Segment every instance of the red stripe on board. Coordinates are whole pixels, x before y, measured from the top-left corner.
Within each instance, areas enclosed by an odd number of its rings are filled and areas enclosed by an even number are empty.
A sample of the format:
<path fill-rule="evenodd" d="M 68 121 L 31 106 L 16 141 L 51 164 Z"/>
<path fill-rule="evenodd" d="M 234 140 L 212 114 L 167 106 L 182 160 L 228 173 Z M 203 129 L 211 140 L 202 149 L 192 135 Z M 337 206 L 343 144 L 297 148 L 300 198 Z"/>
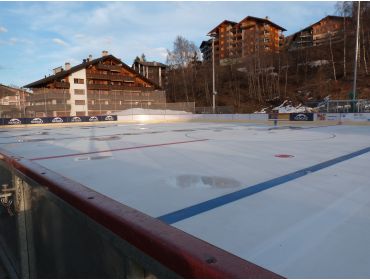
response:
<path fill-rule="evenodd" d="M 85 155 L 92 154 L 109 152 L 120 151 L 137 149 L 155 147 L 172 145 L 188 143 L 206 141 L 209 139 L 200 139 L 198 140 L 193 140 L 177 142 L 173 142 L 157 144 L 146 145 L 123 148 L 105 150 L 89 152 L 79 153 L 61 155 L 53 156 L 41 157 L 35 158 L 29 159 L 33 161 L 39 160 L 43 160 L 59 158 L 70 157 Z"/>

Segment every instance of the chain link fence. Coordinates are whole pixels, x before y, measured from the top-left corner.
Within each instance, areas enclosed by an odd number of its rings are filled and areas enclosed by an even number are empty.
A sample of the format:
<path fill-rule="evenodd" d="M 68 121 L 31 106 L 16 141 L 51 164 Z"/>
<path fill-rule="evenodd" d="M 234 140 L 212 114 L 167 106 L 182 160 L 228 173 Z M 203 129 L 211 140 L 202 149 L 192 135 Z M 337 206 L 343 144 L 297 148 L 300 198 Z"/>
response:
<path fill-rule="evenodd" d="M 214 110 L 213 107 L 195 107 L 195 113 L 198 114 L 214 114 L 212 113 L 219 114 L 233 114 L 234 112 L 234 108 L 231 106 L 216 106 Z"/>
<path fill-rule="evenodd" d="M 306 105 L 315 109 L 315 111 L 319 112 L 320 113 L 363 113 L 370 112 L 370 100 L 362 99 L 358 99 L 356 100 L 327 100 L 320 102 L 308 102 Z"/>

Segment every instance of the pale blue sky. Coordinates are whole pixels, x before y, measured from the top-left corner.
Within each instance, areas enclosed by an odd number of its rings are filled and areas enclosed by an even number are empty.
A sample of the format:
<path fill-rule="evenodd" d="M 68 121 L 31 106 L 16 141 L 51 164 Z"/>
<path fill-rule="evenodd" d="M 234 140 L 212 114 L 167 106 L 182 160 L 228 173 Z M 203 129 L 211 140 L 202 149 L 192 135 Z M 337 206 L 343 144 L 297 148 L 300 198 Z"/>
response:
<path fill-rule="evenodd" d="M 259 17 L 269 16 L 270 20 L 287 29 L 286 35 L 293 33 L 306 26 L 311 24 L 328 15 L 334 13 L 336 2 L 323 2 L 319 1 L 305 2 L 284 2 L 280 1 L 268 2 L 257 2 L 0 2 L 0 83 L 22 86 L 50 74 L 53 68 L 63 65 L 67 61 L 74 65 L 78 64 L 91 53 L 95 59 L 100 56 L 101 50 L 107 50 L 130 66 L 135 56 L 145 53 L 148 60 L 153 60 L 165 62 L 166 56 L 166 49 L 172 49 L 173 41 L 178 34 L 192 41 L 199 46 L 202 40 L 206 39 L 206 35 L 212 28 L 225 19 L 239 21 L 248 15 Z"/>

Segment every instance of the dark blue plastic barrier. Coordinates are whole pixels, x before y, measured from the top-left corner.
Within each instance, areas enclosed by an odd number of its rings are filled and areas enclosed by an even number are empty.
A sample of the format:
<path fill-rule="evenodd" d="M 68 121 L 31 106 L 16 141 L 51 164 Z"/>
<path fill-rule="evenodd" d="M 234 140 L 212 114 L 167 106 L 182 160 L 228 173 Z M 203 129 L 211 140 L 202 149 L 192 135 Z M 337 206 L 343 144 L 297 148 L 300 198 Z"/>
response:
<path fill-rule="evenodd" d="M 313 121 L 314 119 L 314 114 L 312 113 L 290 113 L 290 121 Z"/>
<path fill-rule="evenodd" d="M 94 122 L 113 121 L 117 121 L 117 116 L 115 115 L 104 115 L 100 116 L 86 116 L 64 117 L 46 117 L 36 118 L 38 117 L 32 118 L 0 118 L 0 125 L 10 125 L 31 124 L 40 124 L 63 123 L 67 123 L 90 122 Z"/>

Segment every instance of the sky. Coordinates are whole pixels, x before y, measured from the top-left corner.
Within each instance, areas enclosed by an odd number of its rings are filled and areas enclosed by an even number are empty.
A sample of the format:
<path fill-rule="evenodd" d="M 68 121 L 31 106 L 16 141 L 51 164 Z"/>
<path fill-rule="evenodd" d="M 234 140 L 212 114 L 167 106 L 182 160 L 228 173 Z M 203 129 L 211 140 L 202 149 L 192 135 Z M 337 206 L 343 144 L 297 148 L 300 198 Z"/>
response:
<path fill-rule="evenodd" d="M 207 1 L 199 2 L 180 1 L 176 2 L 52 2 L 0 2 L 0 84 L 22 86 L 52 73 L 52 69 L 70 62 L 73 66 L 78 64 L 90 54 L 95 58 L 100 57 L 102 50 L 106 50 L 130 66 L 135 58 L 143 53 L 149 61 L 166 62 L 167 49 L 172 50 L 174 40 L 179 34 L 199 46 L 207 37 L 207 33 L 225 19 L 238 22 L 247 16 L 265 17 L 288 30 L 284 34 L 289 35 L 315 22 L 328 15 L 334 14 L 336 2 L 312 1 L 308 2 L 296 1 L 268 1 L 211 2 Z"/>

